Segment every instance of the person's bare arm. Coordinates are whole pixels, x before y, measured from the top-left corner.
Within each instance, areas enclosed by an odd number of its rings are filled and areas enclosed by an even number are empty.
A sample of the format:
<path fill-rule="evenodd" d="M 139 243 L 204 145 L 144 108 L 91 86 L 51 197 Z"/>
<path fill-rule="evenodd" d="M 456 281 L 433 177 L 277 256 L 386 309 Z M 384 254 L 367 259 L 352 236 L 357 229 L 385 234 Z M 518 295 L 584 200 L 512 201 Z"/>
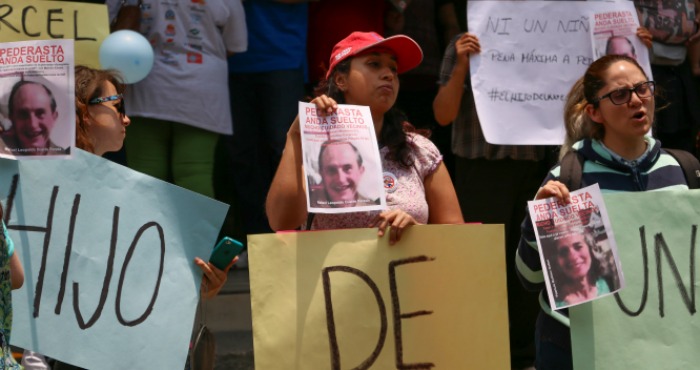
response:
<path fill-rule="evenodd" d="M 12 289 L 17 289 L 23 286 L 24 279 L 24 272 L 23 267 L 19 259 L 18 255 L 18 251 L 15 251 L 10 259 L 10 265 L 11 285 Z"/>
<path fill-rule="evenodd" d="M 424 184 L 425 185 L 426 197 L 429 209 L 429 224 L 459 224 L 464 223 L 456 192 L 446 167 L 444 163 L 440 163 L 436 171 L 426 177 Z"/>
<path fill-rule="evenodd" d="M 266 201 L 266 210 L 270 226 L 274 231 L 294 229 L 302 225 L 307 216 L 305 186 L 302 168 L 303 162 L 303 155 L 301 143 L 300 125 L 298 115 L 287 133 L 287 139 L 280 163 L 272 182 Z M 337 110 L 337 103 L 329 97 L 323 95 L 312 100 L 320 110 L 329 114 Z"/>
<path fill-rule="evenodd" d="M 266 201 L 266 211 L 271 228 L 276 231 L 294 229 L 302 225 L 307 214 L 306 208 L 304 183 L 302 170 L 303 156 L 299 124 L 299 118 L 297 117 L 290 128 L 281 160 L 270 187 Z"/>
<path fill-rule="evenodd" d="M 438 123 L 443 126 L 449 125 L 457 117 L 459 110 L 464 90 L 464 85 L 467 74 L 469 71 L 469 53 L 480 52 L 479 40 L 473 35 L 466 33 L 459 38 L 455 44 L 456 60 L 454 67 L 447 84 L 441 86 L 433 102 L 433 109 L 435 118 Z"/>

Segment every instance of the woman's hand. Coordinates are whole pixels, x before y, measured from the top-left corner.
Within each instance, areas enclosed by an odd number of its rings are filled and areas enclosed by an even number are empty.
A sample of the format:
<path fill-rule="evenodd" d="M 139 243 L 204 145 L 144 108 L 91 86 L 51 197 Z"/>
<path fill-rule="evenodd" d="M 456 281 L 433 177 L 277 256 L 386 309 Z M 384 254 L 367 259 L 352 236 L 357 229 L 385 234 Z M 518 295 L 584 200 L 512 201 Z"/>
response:
<path fill-rule="evenodd" d="M 469 54 L 476 53 L 480 53 L 480 44 L 478 38 L 474 35 L 469 33 L 465 33 L 455 42 L 455 47 L 457 58 L 458 63 L 469 64 Z"/>
<path fill-rule="evenodd" d="M 314 103 L 319 111 L 318 114 L 321 116 L 326 116 L 332 114 L 336 112 L 338 107 L 337 102 L 333 99 L 324 94 L 313 99 L 310 103 Z M 287 134 L 296 138 L 300 138 L 300 126 L 299 117 L 297 116 L 290 127 Z"/>
<path fill-rule="evenodd" d="M 194 261 L 197 266 L 199 266 L 203 273 L 203 276 L 200 288 L 202 297 L 208 299 L 215 297 L 224 285 L 227 280 L 228 273 L 231 268 L 237 261 L 238 257 L 234 258 L 226 267 L 223 271 L 219 269 L 209 262 L 206 262 L 197 256 Z"/>
<path fill-rule="evenodd" d="M 408 227 L 412 225 L 417 225 L 419 224 L 410 214 L 398 209 L 381 212 L 370 224 L 369 227 L 378 227 L 378 236 L 383 237 L 388 226 L 390 227 L 389 244 L 392 245 L 400 240 L 402 232 Z"/>
<path fill-rule="evenodd" d="M 535 200 L 546 199 L 544 198 L 555 197 L 561 201 L 568 203 L 570 202 L 570 194 L 568 189 L 565 184 L 558 181 L 553 180 L 549 180 L 546 184 L 539 189 L 535 197 Z"/>
<path fill-rule="evenodd" d="M 652 46 L 652 35 L 648 29 L 641 26 L 637 28 L 636 33 L 637 36 L 640 40 L 647 48 L 651 48 Z"/>
<path fill-rule="evenodd" d="M 315 104 L 318 110 L 320 115 L 324 116 L 332 114 L 336 112 L 338 108 L 337 102 L 332 98 L 324 94 L 313 99 L 310 103 Z"/>

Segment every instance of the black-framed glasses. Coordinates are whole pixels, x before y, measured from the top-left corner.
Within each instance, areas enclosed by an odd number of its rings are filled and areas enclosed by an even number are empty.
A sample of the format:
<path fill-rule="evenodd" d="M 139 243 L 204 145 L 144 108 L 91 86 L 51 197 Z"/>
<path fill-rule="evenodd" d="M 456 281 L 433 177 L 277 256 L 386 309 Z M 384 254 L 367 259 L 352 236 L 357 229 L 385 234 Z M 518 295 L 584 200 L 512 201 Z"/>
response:
<path fill-rule="evenodd" d="M 631 99 L 633 91 L 640 99 L 653 96 L 655 87 L 655 81 L 647 81 L 638 84 L 630 88 L 623 88 L 615 90 L 598 98 L 595 98 L 593 102 L 594 104 L 599 102 L 608 97 L 612 103 L 616 105 L 622 105 L 628 103 Z"/>
<path fill-rule="evenodd" d="M 124 103 L 123 94 L 118 94 L 110 96 L 104 97 L 99 97 L 92 99 L 87 103 L 94 105 L 112 101 L 118 100 L 120 101 L 116 104 L 114 106 L 119 114 L 123 117 L 126 116 Z"/>

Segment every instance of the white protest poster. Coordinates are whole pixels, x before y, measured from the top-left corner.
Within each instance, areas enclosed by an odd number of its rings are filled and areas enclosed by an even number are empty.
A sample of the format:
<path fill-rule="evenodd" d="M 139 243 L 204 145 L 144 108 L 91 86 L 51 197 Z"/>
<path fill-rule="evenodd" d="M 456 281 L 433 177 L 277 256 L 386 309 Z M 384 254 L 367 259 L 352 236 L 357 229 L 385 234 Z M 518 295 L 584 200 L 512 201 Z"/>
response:
<path fill-rule="evenodd" d="M 193 262 L 195 256 L 208 258 L 228 208 L 225 204 L 139 173 L 75 148 L 74 158 L 70 160 L 42 161 L 22 161 L 0 160 L 0 192 L 4 204 L 6 223 L 25 271 L 24 287 L 13 291 L 13 327 L 11 344 L 34 350 L 67 363 L 90 369 L 183 369 L 186 360 L 199 294 L 201 271 Z"/>
<path fill-rule="evenodd" d="M 73 40 L 38 40 L 4 43 L 0 43 L 0 92 L 0 140 L 0 157 L 19 159 L 69 158 L 75 143 L 74 61 Z"/>
<path fill-rule="evenodd" d="M 640 26 L 637 14 L 634 10 L 622 10 L 624 11 L 613 10 L 594 14 L 591 20 L 591 32 L 594 60 L 606 55 L 624 55 L 634 59 L 640 64 L 649 78 L 649 80 L 653 80 L 650 67 L 649 52 L 647 48 L 636 35 L 637 30 Z"/>
<path fill-rule="evenodd" d="M 478 115 L 485 138 L 491 144 L 539 145 L 561 145 L 564 139 L 563 108 L 566 96 L 575 81 L 580 78 L 593 60 L 590 32 L 590 19 L 594 14 L 609 11 L 634 11 L 633 1 L 612 2 L 602 1 L 468 1 L 468 30 L 480 39 L 481 53 L 471 55 L 470 60 L 471 81 Z"/>
<path fill-rule="evenodd" d="M 320 114 L 314 104 L 299 102 L 299 115 L 306 180 L 307 206 L 309 212 L 320 213 L 343 213 L 386 209 L 386 200 L 383 183 L 382 166 L 375 132 L 371 114 L 368 106 L 346 105 L 340 104 L 334 114 L 325 116 Z"/>
<path fill-rule="evenodd" d="M 612 294 L 624 287 L 624 280 L 614 237 L 601 192 L 597 183 L 570 193 L 570 202 L 566 203 L 555 198 L 542 199 L 528 202 L 528 208 L 536 235 L 548 293 L 551 307 L 559 309 L 580 304 Z"/>

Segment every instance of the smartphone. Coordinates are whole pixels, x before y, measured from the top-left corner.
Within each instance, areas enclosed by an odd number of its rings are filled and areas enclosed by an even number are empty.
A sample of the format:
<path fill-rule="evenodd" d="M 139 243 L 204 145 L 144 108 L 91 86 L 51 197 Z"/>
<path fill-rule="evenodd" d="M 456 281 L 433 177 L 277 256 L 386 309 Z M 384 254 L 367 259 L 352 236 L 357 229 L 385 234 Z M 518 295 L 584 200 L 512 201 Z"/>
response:
<path fill-rule="evenodd" d="M 214 266 L 222 270 L 238 255 L 242 252 L 244 247 L 242 243 L 230 237 L 223 237 L 218 243 L 213 250 L 209 260 Z"/>

